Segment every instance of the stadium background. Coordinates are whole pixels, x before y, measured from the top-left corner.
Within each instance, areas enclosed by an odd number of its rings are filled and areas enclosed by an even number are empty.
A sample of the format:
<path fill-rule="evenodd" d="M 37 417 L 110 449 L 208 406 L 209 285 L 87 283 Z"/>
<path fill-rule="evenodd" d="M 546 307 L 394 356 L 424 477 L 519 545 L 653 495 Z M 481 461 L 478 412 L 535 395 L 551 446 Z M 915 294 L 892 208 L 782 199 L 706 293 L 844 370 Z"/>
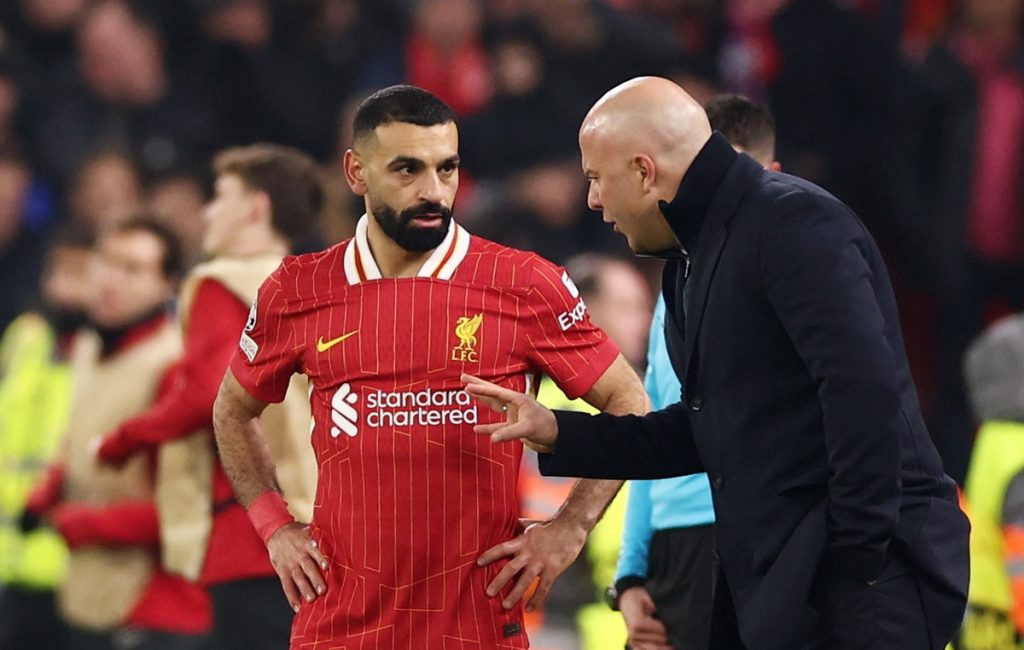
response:
<path fill-rule="evenodd" d="M 952 183 L 948 148 L 931 140 L 941 122 L 941 103 L 921 104 L 922 87 L 934 92 L 935 52 L 954 48 L 963 26 L 1013 17 L 1011 50 L 1020 34 L 1021 0 L 347 0 L 3 0 L 0 4 L 0 328 L 36 303 L 39 270 L 47 236 L 62 223 L 77 222 L 95 230 L 140 208 L 154 209 L 178 231 L 198 261 L 202 206 L 209 193 L 211 154 L 226 146 L 266 140 L 299 147 L 321 161 L 329 200 L 317 232 L 311 232 L 301 247 L 312 250 L 350 235 L 362 208 L 345 185 L 340 168 L 353 107 L 374 88 L 408 82 L 440 94 L 459 113 L 463 177 L 456 215 L 472 232 L 564 262 L 579 253 L 596 251 L 629 257 L 623 241 L 587 209 L 576 143 L 577 128 L 588 107 L 608 88 L 634 75 L 655 74 L 676 79 L 701 101 L 720 91 L 741 93 L 770 106 L 777 120 L 778 156 L 785 170 L 820 184 L 854 207 L 882 246 L 899 294 L 907 343 L 929 423 L 952 476 L 963 480 L 974 423 L 962 394 L 959 366 L 963 345 L 991 319 L 1024 303 L 1024 246 L 1021 185 L 985 186 L 975 180 L 958 186 L 966 196 L 984 190 L 995 203 L 1009 206 L 1000 246 L 989 247 L 964 224 L 931 237 L 940 216 L 923 210 L 915 180 L 934 171 L 938 184 Z M 1001 139 L 986 138 L 984 129 L 967 129 L 967 169 L 1004 151 L 1020 172 L 1024 132 L 1024 63 L 1012 55 L 1002 71 L 1010 80 L 1011 92 L 978 100 L 977 115 L 1007 115 Z M 656 291 L 658 264 L 640 260 L 638 264 Z M 984 79 L 982 67 L 964 64 L 969 74 Z"/>

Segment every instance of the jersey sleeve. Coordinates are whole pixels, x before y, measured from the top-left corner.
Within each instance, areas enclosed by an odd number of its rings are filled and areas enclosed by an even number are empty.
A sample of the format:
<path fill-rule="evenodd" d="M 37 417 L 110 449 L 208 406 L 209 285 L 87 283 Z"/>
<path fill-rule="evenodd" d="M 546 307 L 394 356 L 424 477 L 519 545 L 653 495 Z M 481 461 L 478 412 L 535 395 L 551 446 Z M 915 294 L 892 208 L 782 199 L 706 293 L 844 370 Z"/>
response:
<path fill-rule="evenodd" d="M 530 360 L 552 378 L 571 400 L 586 394 L 619 354 L 619 349 L 604 332 L 593 324 L 578 290 L 566 271 L 540 258 L 536 258 L 533 264 L 525 317 L 529 327 Z"/>
<path fill-rule="evenodd" d="M 212 408 L 225 370 L 236 348 L 236 335 L 246 318 L 246 307 L 238 298 L 216 280 L 206 279 L 200 283 L 191 306 L 187 329 L 184 335 L 184 353 L 179 366 L 180 372 L 171 386 L 148 411 L 121 424 L 117 433 L 132 445 L 152 445 L 182 437 L 212 424 Z"/>
<path fill-rule="evenodd" d="M 284 399 L 291 376 L 298 371 L 299 356 L 296 348 L 293 323 L 288 310 L 288 274 L 282 264 L 263 284 L 250 308 L 248 317 L 229 367 L 240 384 L 254 397 L 265 402 L 279 402 Z"/>

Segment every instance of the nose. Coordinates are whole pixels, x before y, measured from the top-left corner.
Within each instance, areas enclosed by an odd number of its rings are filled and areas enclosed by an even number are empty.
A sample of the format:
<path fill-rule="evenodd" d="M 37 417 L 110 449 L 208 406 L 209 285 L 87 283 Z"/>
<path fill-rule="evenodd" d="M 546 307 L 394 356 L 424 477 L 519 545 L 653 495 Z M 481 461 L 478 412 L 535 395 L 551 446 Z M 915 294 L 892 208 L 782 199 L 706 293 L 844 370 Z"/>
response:
<path fill-rule="evenodd" d="M 442 203 L 444 198 L 444 188 L 442 180 L 437 173 L 424 174 L 424 180 L 420 187 L 419 199 L 425 202 L 436 203 Z"/>
<path fill-rule="evenodd" d="M 589 208 L 594 211 L 603 211 L 603 205 L 601 201 L 599 192 L 593 183 L 589 186 L 587 199 Z"/>

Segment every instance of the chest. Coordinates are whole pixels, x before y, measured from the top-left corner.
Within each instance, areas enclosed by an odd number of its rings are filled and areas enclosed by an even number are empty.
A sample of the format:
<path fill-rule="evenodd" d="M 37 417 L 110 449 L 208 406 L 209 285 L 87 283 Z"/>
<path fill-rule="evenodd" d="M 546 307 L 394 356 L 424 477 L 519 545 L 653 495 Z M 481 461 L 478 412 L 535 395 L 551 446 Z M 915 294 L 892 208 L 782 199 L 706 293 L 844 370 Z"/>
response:
<path fill-rule="evenodd" d="M 330 390 L 345 382 L 368 382 L 382 388 L 430 387 L 447 389 L 461 387 L 460 374 L 467 373 L 498 380 L 524 371 L 528 364 L 528 315 L 520 297 L 510 292 L 490 288 L 418 279 L 367 282 L 311 306 L 306 312 L 295 335 L 304 370 L 315 388 Z"/>

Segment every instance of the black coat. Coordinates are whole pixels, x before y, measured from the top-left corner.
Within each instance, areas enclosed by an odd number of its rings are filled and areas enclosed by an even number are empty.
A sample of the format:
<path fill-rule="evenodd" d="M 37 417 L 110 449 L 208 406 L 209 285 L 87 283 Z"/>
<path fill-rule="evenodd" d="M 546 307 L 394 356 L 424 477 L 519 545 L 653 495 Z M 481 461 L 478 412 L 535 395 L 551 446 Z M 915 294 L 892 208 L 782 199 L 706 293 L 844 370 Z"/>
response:
<path fill-rule="evenodd" d="M 866 585 L 897 560 L 917 575 L 931 638 L 950 638 L 958 626 L 968 585 L 967 522 L 956 503 L 955 485 L 945 474 L 922 420 L 901 337 L 892 287 L 877 247 L 859 220 L 844 204 L 816 186 L 788 175 L 766 172 L 746 155 L 739 155 L 716 133 L 686 174 L 675 201 L 661 207 L 678 238 L 693 254 L 690 278 L 685 260 L 666 265 L 663 290 L 667 305 L 666 331 L 671 359 L 684 387 L 685 401 L 643 417 L 558 413 L 559 436 L 554 453 L 540 457 L 543 473 L 600 478 L 647 479 L 707 471 L 712 485 L 721 576 L 726 578 L 739 633 L 746 648 L 799 649 L 809 638 L 817 616 L 815 595 L 847 580 Z M 713 628 L 731 616 L 716 603 Z"/>

